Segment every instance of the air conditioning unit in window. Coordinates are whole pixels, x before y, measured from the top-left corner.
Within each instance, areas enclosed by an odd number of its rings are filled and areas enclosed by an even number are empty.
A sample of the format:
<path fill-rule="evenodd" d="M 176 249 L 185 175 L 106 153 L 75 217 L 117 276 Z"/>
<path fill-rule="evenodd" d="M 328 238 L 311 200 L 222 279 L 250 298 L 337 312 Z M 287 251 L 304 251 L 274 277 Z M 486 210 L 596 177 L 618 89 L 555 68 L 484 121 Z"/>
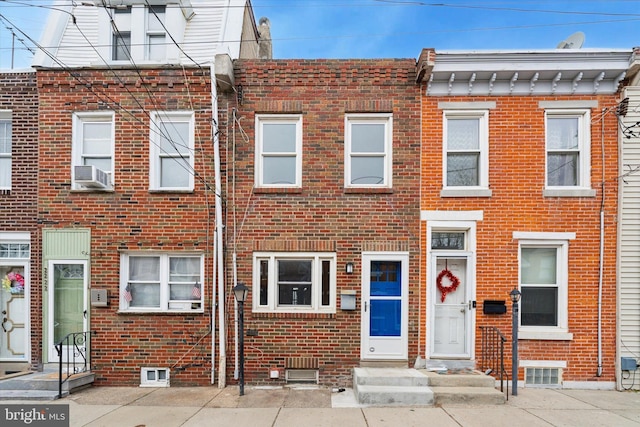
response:
<path fill-rule="evenodd" d="M 91 165 L 87 166 L 74 166 L 75 183 L 90 188 L 109 188 L 109 175 L 105 172 Z"/>

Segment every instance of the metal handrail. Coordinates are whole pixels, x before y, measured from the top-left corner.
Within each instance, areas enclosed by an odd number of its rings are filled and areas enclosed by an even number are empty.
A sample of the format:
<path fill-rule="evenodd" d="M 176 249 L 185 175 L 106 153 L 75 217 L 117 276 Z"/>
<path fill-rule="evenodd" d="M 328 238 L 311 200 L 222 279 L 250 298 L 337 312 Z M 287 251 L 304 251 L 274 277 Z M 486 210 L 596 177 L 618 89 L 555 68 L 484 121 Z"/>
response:
<path fill-rule="evenodd" d="M 508 376 L 504 364 L 504 346 L 507 339 L 498 328 L 491 326 L 480 326 L 481 332 L 481 344 L 482 350 L 480 367 L 482 371 L 491 376 L 499 375 L 500 389 L 504 393 L 504 384 L 506 381 L 506 397 L 508 401 Z"/>
<path fill-rule="evenodd" d="M 62 386 L 71 376 L 78 373 L 87 372 L 90 370 L 90 361 L 88 357 L 88 353 L 90 346 L 91 335 L 96 331 L 84 331 L 71 333 L 67 335 L 54 345 L 59 359 L 59 377 L 58 398 L 62 398 Z M 63 368 L 66 364 L 66 377 L 63 378 Z"/>

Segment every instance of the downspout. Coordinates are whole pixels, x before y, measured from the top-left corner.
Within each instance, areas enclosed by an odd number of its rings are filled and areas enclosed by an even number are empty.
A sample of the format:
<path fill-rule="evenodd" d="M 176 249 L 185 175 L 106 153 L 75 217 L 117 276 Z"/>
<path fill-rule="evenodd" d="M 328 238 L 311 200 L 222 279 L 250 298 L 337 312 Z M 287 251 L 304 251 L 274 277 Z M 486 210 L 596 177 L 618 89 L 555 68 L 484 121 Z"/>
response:
<path fill-rule="evenodd" d="M 210 66 L 212 114 L 214 157 L 215 200 L 216 232 L 215 253 L 217 268 L 216 272 L 218 289 L 217 294 L 218 298 L 219 340 L 218 388 L 224 388 L 226 385 L 226 333 L 225 318 L 223 260 L 223 235 L 221 188 L 221 166 L 219 140 L 218 111 L 217 81 L 215 75 L 215 64 L 212 62 Z M 214 288 L 214 298 L 212 310 L 214 311 L 213 317 L 215 317 L 215 285 Z M 215 355 L 212 351 L 212 368 Z M 212 381 L 213 379 L 213 368 L 212 370 Z"/>
<path fill-rule="evenodd" d="M 601 191 L 602 195 L 601 199 L 600 216 L 600 240 L 598 292 L 598 297 L 597 344 L 597 371 L 596 376 L 601 378 L 603 369 L 602 366 L 602 296 L 603 280 L 604 258 L 604 232 L 605 210 L 605 145 L 604 138 L 606 109 L 603 109 L 601 120 L 601 138 L 602 174 Z"/>
<path fill-rule="evenodd" d="M 237 286 L 237 228 L 236 215 L 235 184 L 236 174 L 235 170 L 236 136 L 235 132 L 236 126 L 236 109 L 234 108 L 232 112 L 232 120 L 233 124 L 232 131 L 232 189 L 233 215 L 233 252 L 232 257 L 233 267 L 233 286 Z M 238 302 L 234 297 L 234 319 L 237 319 L 234 323 L 235 344 L 234 371 L 234 379 L 239 380 L 239 333 L 237 317 L 238 311 Z"/>

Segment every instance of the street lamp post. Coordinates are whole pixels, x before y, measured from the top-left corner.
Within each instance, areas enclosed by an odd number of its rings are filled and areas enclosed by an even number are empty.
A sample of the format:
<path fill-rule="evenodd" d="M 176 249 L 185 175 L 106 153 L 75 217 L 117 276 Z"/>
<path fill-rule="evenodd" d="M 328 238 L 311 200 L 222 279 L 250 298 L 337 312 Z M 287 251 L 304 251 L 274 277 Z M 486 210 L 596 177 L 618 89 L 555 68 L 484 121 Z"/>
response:
<path fill-rule="evenodd" d="M 237 317 L 238 315 L 239 341 L 239 357 L 240 361 L 239 380 L 239 395 L 244 396 L 244 303 L 248 295 L 249 288 L 243 282 L 239 282 L 233 289 L 236 301 L 238 302 Z"/>
<path fill-rule="evenodd" d="M 512 307 L 512 395 L 517 397 L 518 368 L 518 304 L 522 293 L 517 289 L 513 289 L 510 293 L 510 298 L 513 304 Z"/>

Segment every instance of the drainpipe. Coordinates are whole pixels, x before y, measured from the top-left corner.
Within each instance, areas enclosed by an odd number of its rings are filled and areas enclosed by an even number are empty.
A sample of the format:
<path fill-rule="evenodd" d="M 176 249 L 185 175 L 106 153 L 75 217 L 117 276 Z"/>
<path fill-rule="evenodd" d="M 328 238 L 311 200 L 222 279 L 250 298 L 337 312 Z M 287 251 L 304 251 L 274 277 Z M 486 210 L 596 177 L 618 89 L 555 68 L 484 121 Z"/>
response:
<path fill-rule="evenodd" d="M 226 385 L 226 332 L 225 319 L 223 261 L 223 235 L 221 188 L 221 166 L 219 140 L 218 111 L 217 81 L 215 75 L 215 65 L 212 61 L 210 67 L 212 115 L 214 154 L 215 204 L 215 219 L 216 223 L 215 232 L 216 239 L 215 244 L 215 258 L 217 266 L 216 276 L 218 288 L 217 292 L 218 300 L 219 359 L 218 370 L 218 387 L 223 389 Z M 215 355 L 212 351 L 212 380 L 213 378 L 213 362 Z M 215 298 L 214 298 L 212 310 L 214 310 L 213 319 L 215 318 Z M 213 293 L 215 297 L 215 285 Z M 215 329 L 213 332 L 213 337 L 215 336 Z M 212 342 L 216 340 L 212 338 Z"/>
<path fill-rule="evenodd" d="M 604 127 L 606 110 L 603 108 L 601 120 L 601 141 L 602 171 L 601 190 L 602 194 L 600 212 L 600 232 L 599 265 L 598 298 L 597 345 L 598 356 L 597 357 L 597 371 L 596 376 L 601 378 L 603 369 L 602 366 L 602 296 L 603 280 L 604 258 L 604 232 L 605 210 L 605 148 L 604 137 L 605 125 Z"/>

